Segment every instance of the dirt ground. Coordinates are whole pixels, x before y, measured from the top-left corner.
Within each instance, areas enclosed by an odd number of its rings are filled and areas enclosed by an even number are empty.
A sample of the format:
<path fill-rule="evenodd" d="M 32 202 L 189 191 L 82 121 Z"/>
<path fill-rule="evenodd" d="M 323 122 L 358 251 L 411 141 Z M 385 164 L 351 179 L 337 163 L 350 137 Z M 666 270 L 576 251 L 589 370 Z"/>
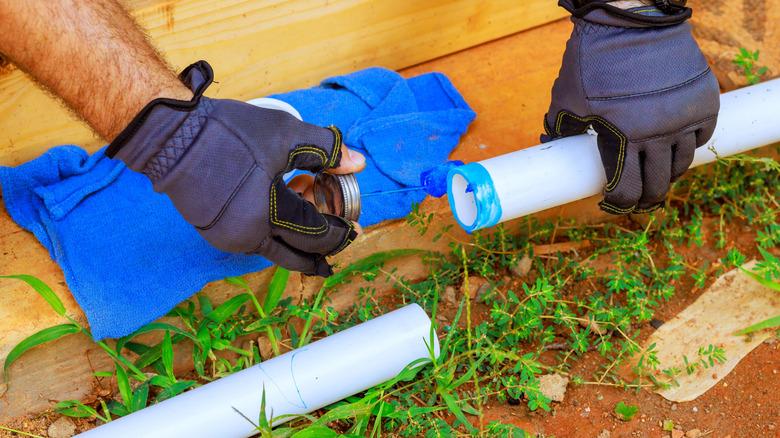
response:
<path fill-rule="evenodd" d="M 696 400 L 684 403 L 672 403 L 649 391 L 635 393 L 616 388 L 588 386 L 576 387 L 569 386 L 564 403 L 554 403 L 552 413 L 530 413 L 524 405 L 513 406 L 493 404 L 486 409 L 485 421 L 499 420 L 512 423 L 545 436 L 566 437 L 608 437 L 612 438 L 633 437 L 669 437 L 671 432 L 662 431 L 663 420 L 672 420 L 683 432 L 698 428 L 705 436 L 721 438 L 763 438 L 780 437 L 780 342 L 766 342 L 755 350 L 715 387 Z M 639 407 L 639 414 L 630 422 L 619 421 L 613 413 L 613 407 L 620 401 Z M 609 435 L 602 434 L 604 430 L 609 431 Z"/>

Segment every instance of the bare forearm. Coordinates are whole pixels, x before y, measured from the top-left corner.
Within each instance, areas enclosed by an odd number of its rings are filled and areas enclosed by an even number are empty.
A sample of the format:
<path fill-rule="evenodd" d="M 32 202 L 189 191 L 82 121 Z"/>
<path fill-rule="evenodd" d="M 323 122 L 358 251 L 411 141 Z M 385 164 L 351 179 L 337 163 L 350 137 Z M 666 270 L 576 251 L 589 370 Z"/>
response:
<path fill-rule="evenodd" d="M 60 98 L 106 140 L 111 141 L 148 102 L 157 97 L 188 99 L 193 96 L 161 59 L 132 19 L 115 0 L 0 0 L 0 51 L 38 82 Z"/>

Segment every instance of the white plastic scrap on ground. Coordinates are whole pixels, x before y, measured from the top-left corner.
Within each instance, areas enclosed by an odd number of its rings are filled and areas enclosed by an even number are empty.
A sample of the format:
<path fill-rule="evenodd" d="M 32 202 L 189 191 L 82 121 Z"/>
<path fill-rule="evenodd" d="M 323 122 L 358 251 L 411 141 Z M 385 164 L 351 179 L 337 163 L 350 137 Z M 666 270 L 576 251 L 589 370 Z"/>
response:
<path fill-rule="evenodd" d="M 734 334 L 750 326 L 780 314 L 780 293 L 763 286 L 736 268 L 721 276 L 693 303 L 653 333 L 645 343 L 645 347 L 655 343 L 661 370 L 672 367 L 681 368 L 676 378 L 678 385 L 655 391 L 667 399 L 676 402 L 692 401 L 715 385 L 737 366 L 740 361 L 764 341 L 774 335 L 774 331 L 768 330 L 753 333 L 749 336 Z M 710 345 L 725 349 L 725 361 L 707 367 L 699 366 L 692 374 L 688 374 L 684 366 L 683 355 L 690 361 L 698 361 L 698 349 Z M 750 272 L 756 262 L 750 262 L 742 267 Z"/>

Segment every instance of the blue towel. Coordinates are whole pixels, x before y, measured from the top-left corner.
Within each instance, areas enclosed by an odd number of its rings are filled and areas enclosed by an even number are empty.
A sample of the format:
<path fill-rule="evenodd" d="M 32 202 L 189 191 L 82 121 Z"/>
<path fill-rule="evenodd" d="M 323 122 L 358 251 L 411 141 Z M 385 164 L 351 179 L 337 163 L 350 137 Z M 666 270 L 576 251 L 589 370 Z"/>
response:
<path fill-rule="evenodd" d="M 230 254 L 214 249 L 180 216 L 166 196 L 155 193 L 146 177 L 127 169 L 123 163 L 106 157 L 102 150 L 92 155 L 75 146 L 60 146 L 52 149 L 37 159 L 13 168 L 0 166 L 0 186 L 7 211 L 18 224 L 35 235 L 62 269 L 68 286 L 87 317 L 94 339 L 124 336 L 163 315 L 211 281 L 264 269 L 271 264 L 260 256 Z M 426 74 L 407 80 L 387 69 L 372 68 L 347 75 L 327 79 L 319 87 L 273 96 L 292 104 L 308 122 L 321 125 L 336 124 L 345 134 L 345 142 L 367 155 L 367 169 L 357 176 L 362 193 L 373 193 L 419 185 L 422 172 L 445 161 L 475 115 L 446 77 L 437 73 Z M 360 223 L 365 226 L 405 216 L 414 202 L 419 202 L 426 196 L 423 190 L 365 197 Z"/>

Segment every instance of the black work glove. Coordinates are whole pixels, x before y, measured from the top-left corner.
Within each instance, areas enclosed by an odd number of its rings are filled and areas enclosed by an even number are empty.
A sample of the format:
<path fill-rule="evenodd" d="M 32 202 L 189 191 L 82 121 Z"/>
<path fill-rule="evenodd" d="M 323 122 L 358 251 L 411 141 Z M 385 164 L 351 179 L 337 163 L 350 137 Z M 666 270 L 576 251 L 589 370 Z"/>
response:
<path fill-rule="evenodd" d="M 199 61 L 182 71 L 181 78 L 195 94 L 191 102 L 157 98 L 146 106 L 108 148 L 107 155 L 121 159 L 132 169 L 148 176 L 156 191 L 166 193 L 184 218 L 212 245 L 226 252 L 259 254 L 284 268 L 328 277 L 333 272 L 325 257 L 341 251 L 357 236 L 352 223 L 337 216 L 322 214 L 311 204 L 287 187 L 281 176 L 294 168 L 316 172 L 338 166 L 341 158 L 341 135 L 337 128 L 322 128 L 302 122 L 286 112 L 256 107 L 243 102 L 209 98 L 202 95 L 213 79 L 212 68 L 204 61 Z"/>
<path fill-rule="evenodd" d="M 693 37 L 687 20 L 692 12 L 684 7 L 666 14 L 653 7 L 622 10 L 600 2 L 560 0 L 559 4 L 573 13 L 574 30 L 567 44 L 561 69 L 552 91 L 552 102 L 545 118 L 545 132 L 542 141 L 583 133 L 591 126 L 598 134 L 598 145 L 607 179 L 602 209 L 613 214 L 650 211 L 662 205 L 672 182 L 683 174 L 691 164 L 696 148 L 706 143 L 713 134 L 720 105 L 718 83 Z"/>

